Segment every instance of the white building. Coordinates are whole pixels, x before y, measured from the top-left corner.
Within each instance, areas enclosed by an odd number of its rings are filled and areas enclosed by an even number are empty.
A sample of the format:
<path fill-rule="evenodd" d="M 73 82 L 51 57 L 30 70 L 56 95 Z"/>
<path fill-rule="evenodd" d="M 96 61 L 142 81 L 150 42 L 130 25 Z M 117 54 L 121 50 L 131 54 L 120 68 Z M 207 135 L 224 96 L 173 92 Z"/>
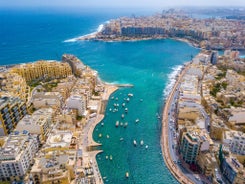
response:
<path fill-rule="evenodd" d="M 237 131 L 227 131 L 224 133 L 223 142 L 224 144 L 230 148 L 230 151 L 236 154 L 243 155 L 245 155 L 245 134 L 241 132 Z"/>
<path fill-rule="evenodd" d="M 66 102 L 67 108 L 72 109 L 76 109 L 78 111 L 78 115 L 81 116 L 85 114 L 86 108 L 86 101 L 84 97 L 83 96 L 74 95 L 70 96 L 67 100 L 67 104 Z"/>
<path fill-rule="evenodd" d="M 22 180 L 24 176 L 29 168 L 33 160 L 35 153 L 38 151 L 39 143 L 37 136 L 30 135 L 29 132 L 25 131 L 21 132 L 16 131 L 14 132 L 8 136 L 4 144 L 0 149 L 0 181 L 7 181 Z"/>
<path fill-rule="evenodd" d="M 40 109 L 36 111 L 31 115 L 26 115 L 18 124 L 16 128 L 17 131 L 21 131 L 26 130 L 32 134 L 36 134 L 40 135 L 41 140 L 45 141 L 47 138 L 50 131 L 50 126 L 52 122 L 52 120 L 53 110 L 50 108 L 43 108 L 45 109 Z"/>

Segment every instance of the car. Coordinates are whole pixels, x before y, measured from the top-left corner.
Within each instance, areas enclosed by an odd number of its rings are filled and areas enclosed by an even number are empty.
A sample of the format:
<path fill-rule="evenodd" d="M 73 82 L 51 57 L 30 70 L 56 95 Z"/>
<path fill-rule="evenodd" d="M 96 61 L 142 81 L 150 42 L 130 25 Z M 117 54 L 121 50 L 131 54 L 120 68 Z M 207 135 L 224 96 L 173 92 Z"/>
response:
<path fill-rule="evenodd" d="M 195 176 L 195 179 L 199 181 L 200 181 L 200 180 L 199 176 Z"/>

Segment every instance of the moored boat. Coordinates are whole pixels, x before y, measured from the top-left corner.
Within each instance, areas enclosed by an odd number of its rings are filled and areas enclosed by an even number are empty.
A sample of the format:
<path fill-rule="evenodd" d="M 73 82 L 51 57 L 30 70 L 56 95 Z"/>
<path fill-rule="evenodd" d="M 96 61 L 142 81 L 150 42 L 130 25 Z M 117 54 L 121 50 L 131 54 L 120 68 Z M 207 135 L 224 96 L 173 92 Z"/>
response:
<path fill-rule="evenodd" d="M 127 178 L 129 177 L 129 173 L 127 171 L 125 174 L 126 179 Z"/>
<path fill-rule="evenodd" d="M 135 139 L 133 142 L 134 146 L 137 146 L 137 143 Z"/>
<path fill-rule="evenodd" d="M 125 122 L 124 124 L 124 128 L 126 128 L 128 124 L 128 122 Z"/>
<path fill-rule="evenodd" d="M 116 121 L 116 122 L 115 126 L 118 127 L 119 125 L 119 121 Z"/>
<path fill-rule="evenodd" d="M 142 139 L 140 142 L 141 147 L 144 143 L 144 141 Z"/>
<path fill-rule="evenodd" d="M 129 97 L 133 97 L 133 94 L 131 93 L 128 94 Z"/>
<path fill-rule="evenodd" d="M 140 121 L 138 118 L 134 121 L 137 123 Z"/>

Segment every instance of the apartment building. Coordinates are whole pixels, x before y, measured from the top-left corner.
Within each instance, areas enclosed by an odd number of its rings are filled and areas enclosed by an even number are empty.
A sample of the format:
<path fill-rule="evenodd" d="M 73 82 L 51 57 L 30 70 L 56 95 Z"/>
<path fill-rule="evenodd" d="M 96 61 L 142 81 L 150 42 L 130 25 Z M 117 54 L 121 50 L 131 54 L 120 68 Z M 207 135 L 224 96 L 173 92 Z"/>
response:
<path fill-rule="evenodd" d="M 6 181 L 23 180 L 24 176 L 32 163 L 35 153 L 38 151 L 39 143 L 38 137 L 36 136 L 31 135 L 28 131 L 18 132 L 20 131 L 16 131 L 12 133 L 6 138 L 4 145 L 0 148 L 0 181 Z"/>
<path fill-rule="evenodd" d="M 30 133 L 32 134 L 36 134 L 40 136 L 40 140 L 44 142 L 47 138 L 51 128 L 52 119 L 53 115 L 53 110 L 50 108 L 44 108 L 36 111 L 31 115 L 26 115 L 18 124 L 16 128 L 17 131 L 22 131 L 26 130 Z"/>
<path fill-rule="evenodd" d="M 28 81 L 44 79 L 55 79 L 64 78 L 72 74 L 71 67 L 66 63 L 62 63 L 57 61 L 49 60 L 51 61 L 47 61 L 41 60 L 43 61 L 38 61 L 34 63 L 30 63 L 18 65 L 15 67 L 11 69 L 11 72 L 19 74 L 21 76 L 28 82 Z"/>
<path fill-rule="evenodd" d="M 15 128 L 17 124 L 27 113 L 27 109 L 26 104 L 24 101 L 17 97 L 1 97 L 0 100 L 0 136 L 5 136 L 11 133 L 11 131 Z"/>

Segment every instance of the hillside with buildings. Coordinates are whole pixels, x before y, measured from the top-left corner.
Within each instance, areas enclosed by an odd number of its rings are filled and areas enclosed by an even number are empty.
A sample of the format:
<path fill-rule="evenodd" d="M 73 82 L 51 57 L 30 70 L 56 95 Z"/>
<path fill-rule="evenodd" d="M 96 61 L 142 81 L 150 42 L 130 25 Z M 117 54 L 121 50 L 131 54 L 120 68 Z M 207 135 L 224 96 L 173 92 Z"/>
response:
<path fill-rule="evenodd" d="M 180 39 L 184 39 L 188 41 L 195 46 L 206 49 L 234 49 L 245 50 L 245 38 L 244 40 L 245 32 L 245 24 L 244 20 L 240 20 L 221 18 L 209 18 L 203 19 L 193 18 L 186 15 L 182 12 L 179 12 L 174 10 L 170 10 L 157 15 L 151 16 L 142 16 L 138 17 L 134 16 L 130 17 L 122 17 L 117 19 L 111 20 L 105 24 L 102 30 L 95 34 L 81 37 L 80 40 L 102 40 L 106 41 L 117 40 L 133 40 L 154 39 L 171 38 Z"/>
<path fill-rule="evenodd" d="M 0 81 L 1 86 L 0 99 L 0 182 L 21 181 L 36 183 L 67 183 L 77 182 L 81 180 L 88 182 L 97 182 L 102 180 L 96 170 L 97 166 L 95 160 L 96 151 L 91 151 L 93 146 L 97 146 L 92 140 L 91 128 L 101 120 L 96 117 L 104 117 L 100 109 L 104 105 L 110 93 L 117 89 L 111 86 L 107 86 L 99 80 L 97 72 L 85 65 L 76 56 L 64 54 L 62 58 L 62 62 L 54 61 L 41 61 L 13 66 L 9 68 L 2 67 Z"/>
<path fill-rule="evenodd" d="M 245 100 L 245 83 L 244 68 L 245 64 L 244 60 L 239 58 L 239 52 L 227 50 L 222 56 L 218 56 L 218 52 L 203 51 L 194 58 L 187 66 L 186 72 L 179 85 L 176 99 L 177 103 L 175 110 L 170 115 L 170 134 L 173 134 L 174 139 L 173 144 L 173 148 L 175 153 L 185 167 L 196 173 L 213 183 L 239 183 L 241 184 L 245 182 Z"/>

